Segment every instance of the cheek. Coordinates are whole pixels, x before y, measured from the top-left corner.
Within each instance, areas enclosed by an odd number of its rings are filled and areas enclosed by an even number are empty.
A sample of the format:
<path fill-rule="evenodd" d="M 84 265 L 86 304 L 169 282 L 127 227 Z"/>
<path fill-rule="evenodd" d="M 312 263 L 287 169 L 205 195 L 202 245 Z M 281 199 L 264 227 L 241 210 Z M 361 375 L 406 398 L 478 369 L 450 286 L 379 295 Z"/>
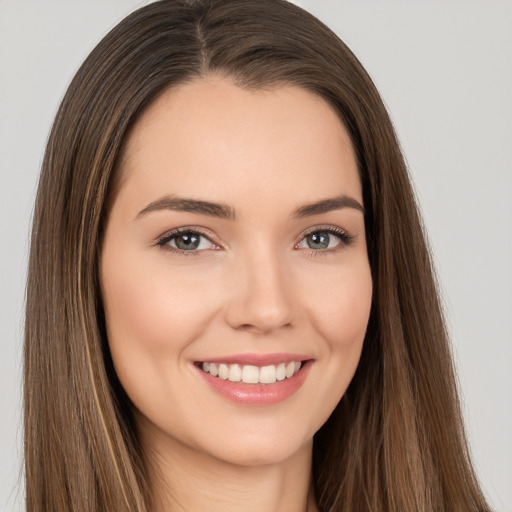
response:
<path fill-rule="evenodd" d="M 102 269 L 102 287 L 105 309 L 108 320 L 107 324 L 116 332 L 123 331 L 123 338 L 134 338 L 144 342 L 148 349 L 151 344 L 157 349 L 160 342 L 168 347 L 170 340 L 187 339 L 186 333 L 198 326 L 198 315 L 207 314 L 208 305 L 212 303 L 211 297 L 215 291 L 204 285 L 204 280 L 199 272 L 192 273 L 173 268 L 159 261 L 135 260 L 131 262 L 112 258 L 104 261 Z"/>
<path fill-rule="evenodd" d="M 361 349 L 368 322 L 372 299 L 372 282 L 370 269 L 367 260 L 362 258 L 357 264 L 343 266 L 336 272 L 331 272 L 323 279 L 317 275 L 316 287 L 312 281 L 307 288 L 311 291 L 309 299 L 310 309 L 310 315 L 315 328 L 326 342 L 330 351 L 345 351 L 358 353 Z"/>
<path fill-rule="evenodd" d="M 152 385 L 156 389 L 174 376 L 184 360 L 180 356 L 193 339 L 199 337 L 205 325 L 214 313 L 214 289 L 205 286 L 200 273 L 184 272 L 154 261 L 141 261 L 117 258 L 108 254 L 102 263 L 102 291 L 106 320 L 109 347 L 118 376 L 129 396 L 135 401 L 140 388 L 149 391 Z"/>
<path fill-rule="evenodd" d="M 312 270 L 308 273 L 302 273 L 303 277 L 301 288 L 310 292 L 301 299 L 307 314 L 307 323 L 314 340 L 316 363 L 311 369 L 310 378 L 313 384 L 311 394 L 308 401 L 311 405 L 309 412 L 305 412 L 305 422 L 309 421 L 310 431 L 315 432 L 325 423 L 345 393 L 353 377 L 359 363 L 369 317 L 372 299 L 372 282 L 370 268 L 364 252 L 361 256 L 352 260 L 347 258 L 344 263 L 328 269 L 324 267 Z"/>

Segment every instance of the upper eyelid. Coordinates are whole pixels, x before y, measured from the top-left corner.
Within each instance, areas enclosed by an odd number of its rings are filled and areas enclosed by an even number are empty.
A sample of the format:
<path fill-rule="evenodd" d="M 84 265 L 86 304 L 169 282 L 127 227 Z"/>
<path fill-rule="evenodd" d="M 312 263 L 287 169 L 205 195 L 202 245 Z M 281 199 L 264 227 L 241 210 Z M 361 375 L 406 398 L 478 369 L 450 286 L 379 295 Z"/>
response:
<path fill-rule="evenodd" d="M 298 236 L 302 237 L 307 236 L 307 235 L 317 231 L 339 231 L 348 235 L 348 234 L 347 230 L 338 226 L 334 225 L 318 225 L 307 229 Z"/>
<path fill-rule="evenodd" d="M 217 237 L 205 228 L 194 226 L 187 226 L 185 227 L 181 227 L 169 230 L 157 237 L 157 244 L 162 241 L 166 239 L 170 239 L 183 233 L 190 233 L 188 232 L 197 233 L 206 238 L 211 242 L 217 245 L 220 245 L 220 242 L 216 242 Z"/>
<path fill-rule="evenodd" d="M 302 232 L 297 241 L 295 246 L 303 240 L 307 236 L 313 233 L 317 232 L 326 231 L 340 239 L 342 243 L 351 243 L 355 238 L 355 236 L 351 235 L 347 230 L 338 226 L 332 225 L 322 225 L 318 226 L 315 226 L 306 230 Z M 320 251 L 314 251 L 317 252 L 322 252 Z"/>
<path fill-rule="evenodd" d="M 165 237 L 187 232 L 196 232 L 208 238 L 217 238 L 214 234 L 210 234 L 211 232 L 209 229 L 197 226 L 184 226 L 176 228 L 167 231 L 156 238 L 159 239 L 165 238 Z M 338 230 L 348 234 L 345 229 L 335 225 L 330 225 L 316 225 L 306 229 L 299 234 L 299 237 L 307 236 L 309 234 L 316 231 L 327 230 L 331 229 Z"/>

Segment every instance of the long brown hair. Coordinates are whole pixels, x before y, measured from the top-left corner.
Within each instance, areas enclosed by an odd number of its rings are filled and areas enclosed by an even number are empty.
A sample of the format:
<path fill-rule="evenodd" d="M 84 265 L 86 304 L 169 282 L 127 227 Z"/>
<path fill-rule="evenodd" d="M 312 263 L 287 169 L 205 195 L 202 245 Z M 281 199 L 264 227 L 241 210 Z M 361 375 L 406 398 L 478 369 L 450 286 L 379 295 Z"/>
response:
<path fill-rule="evenodd" d="M 118 161 L 127 133 L 146 106 L 168 87 L 213 73 L 229 77 L 242 88 L 258 88 L 284 84 L 297 85 L 320 96 L 334 107 L 348 130 L 357 155 L 364 196 L 366 231 L 374 288 L 372 309 L 361 360 L 356 375 L 331 417 L 314 437 L 313 472 L 317 502 L 321 511 L 488 511 L 470 462 L 461 419 L 453 368 L 429 253 L 405 164 L 391 122 L 375 87 L 358 60 L 337 36 L 307 12 L 282 0 L 163 0 L 143 7 L 126 18 L 99 43 L 76 74 L 57 113 L 44 158 L 35 209 L 29 268 L 26 319 L 24 380 L 26 493 L 28 511 L 147 511 L 152 507 L 128 400 L 116 377 L 108 350 L 98 276 L 102 232 L 108 200 L 119 180 Z"/>

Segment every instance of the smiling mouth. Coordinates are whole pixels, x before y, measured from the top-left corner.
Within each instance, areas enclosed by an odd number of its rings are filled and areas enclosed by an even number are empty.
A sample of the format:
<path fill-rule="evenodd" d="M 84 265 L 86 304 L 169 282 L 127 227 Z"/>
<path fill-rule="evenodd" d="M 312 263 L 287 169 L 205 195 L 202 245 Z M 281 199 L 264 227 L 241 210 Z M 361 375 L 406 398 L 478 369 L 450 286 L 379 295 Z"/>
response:
<path fill-rule="evenodd" d="M 252 365 L 247 365 L 206 362 L 198 363 L 199 368 L 206 373 L 214 377 L 232 382 L 251 384 L 272 384 L 292 378 L 299 372 L 302 365 L 302 361 L 289 361 L 291 362 L 259 367 Z"/>

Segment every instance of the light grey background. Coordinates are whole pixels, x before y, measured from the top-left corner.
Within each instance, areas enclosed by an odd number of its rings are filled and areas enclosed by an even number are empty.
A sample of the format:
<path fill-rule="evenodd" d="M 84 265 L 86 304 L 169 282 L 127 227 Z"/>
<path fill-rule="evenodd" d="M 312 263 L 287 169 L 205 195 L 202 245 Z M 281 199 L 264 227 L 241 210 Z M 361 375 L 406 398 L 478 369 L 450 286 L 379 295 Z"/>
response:
<path fill-rule="evenodd" d="M 512 511 L 512 94 L 512 1 L 502 0 L 389 0 L 385 2 L 374 0 L 300 0 L 296 2 L 322 19 L 347 42 L 372 75 L 392 115 L 413 176 L 434 251 L 452 337 L 470 443 L 484 489 L 498 512 Z M 20 382 L 22 343 L 22 322 L 29 225 L 36 183 L 45 142 L 56 108 L 74 72 L 97 41 L 132 9 L 147 2 L 131 0 L 0 0 L 0 471 L 0 512 L 23 510 L 22 484 L 16 492 L 21 456 Z"/>

